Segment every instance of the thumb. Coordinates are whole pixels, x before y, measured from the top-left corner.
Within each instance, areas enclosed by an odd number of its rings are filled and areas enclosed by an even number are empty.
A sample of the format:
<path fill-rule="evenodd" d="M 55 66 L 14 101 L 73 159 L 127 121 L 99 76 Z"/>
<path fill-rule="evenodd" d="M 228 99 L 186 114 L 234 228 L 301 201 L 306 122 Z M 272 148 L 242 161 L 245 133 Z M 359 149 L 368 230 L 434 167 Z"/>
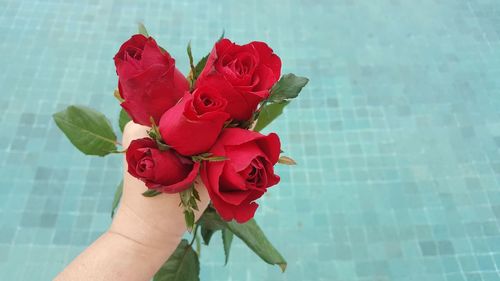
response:
<path fill-rule="evenodd" d="M 128 148 L 128 147 L 133 140 L 142 138 L 147 137 L 148 137 L 148 135 L 147 131 L 152 128 L 149 127 L 137 124 L 132 121 L 129 121 L 124 128 L 122 140 L 123 147 L 124 149 Z"/>

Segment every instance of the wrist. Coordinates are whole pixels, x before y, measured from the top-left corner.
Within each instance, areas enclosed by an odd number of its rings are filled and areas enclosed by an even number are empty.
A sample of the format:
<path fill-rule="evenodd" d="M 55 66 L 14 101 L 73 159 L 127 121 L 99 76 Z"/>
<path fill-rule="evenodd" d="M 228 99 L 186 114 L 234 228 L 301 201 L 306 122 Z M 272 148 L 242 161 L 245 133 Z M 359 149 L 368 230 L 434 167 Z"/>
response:
<path fill-rule="evenodd" d="M 107 232 L 116 235 L 121 236 L 138 244 L 143 246 L 146 249 L 168 252 L 170 249 L 174 249 L 181 240 L 183 232 L 178 229 L 163 228 L 158 225 L 154 221 L 146 220 L 126 204 L 121 204 L 121 205 L 113 220 L 112 224 Z"/>

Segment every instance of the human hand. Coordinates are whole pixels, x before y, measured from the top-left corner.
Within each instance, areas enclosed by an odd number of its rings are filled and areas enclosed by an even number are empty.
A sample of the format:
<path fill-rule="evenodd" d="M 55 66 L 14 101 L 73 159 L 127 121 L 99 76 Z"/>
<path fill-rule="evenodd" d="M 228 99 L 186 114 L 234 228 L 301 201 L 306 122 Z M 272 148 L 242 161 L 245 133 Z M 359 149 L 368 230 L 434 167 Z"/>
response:
<path fill-rule="evenodd" d="M 102 235 L 65 268 L 55 279 L 59 281 L 76 281 L 93 280 L 97 281 L 134 280 L 150 280 L 162 265 L 175 250 L 186 229 L 184 218 L 183 209 L 179 206 L 180 198 L 179 194 L 163 194 L 153 197 L 145 197 L 141 194 L 148 189 L 143 182 L 135 178 L 128 173 L 126 160 L 124 158 L 124 187 L 120 205 L 109 230 Z M 123 144 L 126 149 L 132 140 L 147 137 L 147 127 L 129 122 L 125 128 L 123 136 Z M 195 181 L 195 187 L 199 194 L 201 200 L 198 205 L 200 211 L 194 212 L 197 220 L 209 204 L 208 192 L 199 178 Z"/>
<path fill-rule="evenodd" d="M 127 163 L 124 158 L 124 180 L 123 193 L 118 211 L 116 214 L 111 227 L 110 232 L 119 234 L 145 245 L 167 250 L 174 249 L 180 241 L 182 236 L 186 230 L 183 208 L 179 206 L 180 198 L 179 194 L 167 194 L 163 193 L 154 197 L 145 197 L 141 194 L 148 189 L 143 182 L 132 176 L 127 171 Z M 147 133 L 148 127 L 129 122 L 125 127 L 123 135 L 123 147 L 127 148 L 132 140 L 147 137 Z M 209 197 L 207 191 L 199 176 L 195 181 L 195 186 L 200 196 L 201 201 L 197 203 L 200 211 L 195 211 L 195 219 L 197 220 L 209 204 Z"/>

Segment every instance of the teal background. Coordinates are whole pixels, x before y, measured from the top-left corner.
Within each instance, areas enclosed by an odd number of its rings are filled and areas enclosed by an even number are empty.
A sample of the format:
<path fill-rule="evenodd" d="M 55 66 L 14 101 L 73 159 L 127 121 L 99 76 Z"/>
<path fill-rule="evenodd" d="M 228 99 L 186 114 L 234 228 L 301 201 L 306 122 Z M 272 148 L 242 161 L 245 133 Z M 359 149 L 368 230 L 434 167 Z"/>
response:
<path fill-rule="evenodd" d="M 195 57 L 205 56 L 224 28 L 227 37 L 239 43 L 257 40 L 267 41 L 283 60 L 283 71 L 309 77 L 311 81 L 299 98 L 289 106 L 284 116 L 267 130 L 279 132 L 285 152 L 299 162 L 296 167 L 277 167 L 283 181 L 262 199 L 256 218 L 269 237 L 289 262 L 287 272 L 281 275 L 278 268 L 266 265 L 239 241 L 235 239 L 228 267 L 223 266 L 224 257 L 219 236 L 202 253 L 201 280 L 300 280 L 385 281 L 394 280 L 459 281 L 500 280 L 500 81 L 500 2 L 493 0 L 381 0 L 365 1 L 343 0 L 207 1 L 30 1 L 0 0 L 0 254 L 0 280 L 49 280 L 108 227 L 113 192 L 120 179 L 121 159 L 117 156 L 105 158 L 87 157 L 72 147 L 52 121 L 51 114 L 70 104 L 88 105 L 105 113 L 116 124 L 119 107 L 112 94 L 117 82 L 112 59 L 119 46 L 135 32 L 137 21 L 144 21 L 150 32 L 177 60 L 177 65 L 185 74 L 189 70 L 185 46 L 191 39 Z"/>

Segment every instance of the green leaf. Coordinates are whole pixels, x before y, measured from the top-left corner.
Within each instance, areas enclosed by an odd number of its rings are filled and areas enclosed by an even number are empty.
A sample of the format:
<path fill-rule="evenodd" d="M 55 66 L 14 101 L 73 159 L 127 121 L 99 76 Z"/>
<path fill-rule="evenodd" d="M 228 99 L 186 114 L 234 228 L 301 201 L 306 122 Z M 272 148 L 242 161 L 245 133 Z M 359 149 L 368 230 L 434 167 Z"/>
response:
<path fill-rule="evenodd" d="M 207 55 L 200 59 L 194 68 L 194 74 L 195 80 L 197 79 L 203 70 L 205 66 L 209 55 Z"/>
<path fill-rule="evenodd" d="M 118 89 L 115 89 L 114 92 L 114 94 L 113 94 L 116 99 L 121 103 L 125 101 L 124 100 L 121 96 Z"/>
<path fill-rule="evenodd" d="M 196 200 L 201 201 L 198 191 L 197 192 L 196 188 L 193 188 L 193 196 Z"/>
<path fill-rule="evenodd" d="M 116 145 L 116 136 L 108 119 L 101 113 L 87 107 L 81 106 L 75 106 L 71 105 L 65 110 L 54 114 L 53 117 L 55 122 L 75 147 L 87 155 L 93 155 L 104 156 L 117 150 Z"/>
<path fill-rule="evenodd" d="M 194 87 L 194 85 L 197 79 L 203 70 L 205 66 L 209 56 L 209 54 L 208 54 L 200 59 L 197 64 L 193 67 L 193 59 L 191 50 L 191 46 L 190 41 L 187 48 L 188 55 L 190 62 L 191 69 L 190 74 L 187 76 L 190 77 L 191 83 Z M 218 38 L 217 42 L 218 42 L 224 38 L 225 32 L 223 29 L 221 36 Z"/>
<path fill-rule="evenodd" d="M 179 193 L 180 195 L 180 202 L 179 206 L 182 206 L 184 210 L 185 221 L 187 226 L 188 230 L 192 229 L 194 225 L 194 210 L 198 211 L 198 206 L 196 201 L 197 201 L 199 197 L 193 183 L 191 186 L 187 189 Z"/>
<path fill-rule="evenodd" d="M 200 239 L 198 235 L 195 236 L 196 248 L 196 252 L 199 258 L 201 255 L 201 244 Z"/>
<path fill-rule="evenodd" d="M 260 131 L 268 125 L 275 119 L 282 114 L 284 107 L 288 105 L 290 101 L 283 101 L 285 102 L 277 103 L 271 103 L 263 105 L 259 114 L 258 117 L 256 124 L 253 130 L 256 131 Z"/>
<path fill-rule="evenodd" d="M 149 35 L 146 28 L 143 23 L 139 22 L 138 25 L 138 33 L 144 35 L 145 37 L 149 37 Z"/>
<path fill-rule="evenodd" d="M 222 33 L 218 40 L 216 41 L 218 42 L 222 40 L 225 36 L 225 31 L 223 28 Z"/>
<path fill-rule="evenodd" d="M 279 266 L 283 272 L 285 271 L 287 264 L 285 260 L 269 241 L 258 225 L 254 219 L 252 219 L 247 222 L 243 224 L 238 224 L 236 221 L 226 222 L 228 229 L 237 236 L 251 249 L 260 257 L 267 263 Z"/>
<path fill-rule="evenodd" d="M 222 237 L 224 249 L 225 257 L 225 264 L 227 264 L 229 256 L 231 245 L 233 238 L 233 234 L 230 230 L 226 229 L 222 229 Z"/>
<path fill-rule="evenodd" d="M 123 178 L 120 183 L 117 187 L 115 192 L 113 201 L 112 205 L 111 218 L 113 218 L 115 213 L 115 211 L 120 201 L 123 191 Z"/>
<path fill-rule="evenodd" d="M 253 219 L 243 224 L 239 224 L 233 221 L 231 222 L 227 222 L 223 221 L 213 208 L 209 206 L 205 211 L 197 223 L 201 226 L 202 236 L 207 245 L 213 233 L 219 230 L 222 230 L 224 249 L 226 256 L 226 264 L 228 259 L 233 234 L 237 236 L 242 240 L 258 255 L 265 261 L 270 264 L 274 264 L 279 265 L 283 272 L 286 268 L 286 261 L 268 240 L 257 224 Z"/>
<path fill-rule="evenodd" d="M 194 225 L 194 218 L 195 220 L 194 212 L 191 210 L 184 210 L 184 214 L 185 218 L 186 226 L 188 230 L 189 231 L 193 229 Z"/>
<path fill-rule="evenodd" d="M 203 240 L 206 245 L 209 245 L 210 240 L 213 234 L 217 231 L 226 228 L 225 223 L 221 220 L 219 216 L 213 208 L 209 206 L 205 211 L 200 218 L 197 223 L 201 228 L 201 233 Z"/>
<path fill-rule="evenodd" d="M 304 86 L 308 83 L 309 79 L 305 77 L 300 77 L 290 73 L 289 74 L 283 75 L 277 83 L 272 87 L 270 95 L 269 101 L 274 102 L 280 102 L 297 97 L 300 92 Z"/>
<path fill-rule="evenodd" d="M 205 159 L 206 161 L 213 162 L 219 162 L 227 160 L 228 158 L 224 156 L 212 156 L 214 157 L 209 157 Z"/>
<path fill-rule="evenodd" d="M 193 88 L 197 79 L 203 70 L 204 67 L 208 58 L 208 54 L 200 60 L 196 65 L 194 65 L 194 61 L 192 53 L 191 45 L 190 41 L 187 46 L 187 52 L 189 60 L 190 68 L 190 72 L 188 75 L 188 79 L 190 82 L 191 88 Z"/>
<path fill-rule="evenodd" d="M 141 194 L 145 197 L 153 197 L 161 194 L 161 192 L 154 189 L 149 189 L 143 193 Z"/>
<path fill-rule="evenodd" d="M 191 69 L 192 72 L 195 73 L 194 70 L 195 67 L 194 66 L 192 51 L 191 46 L 191 42 L 189 42 L 187 46 L 187 52 L 189 60 L 189 62 Z"/>
<path fill-rule="evenodd" d="M 201 226 L 201 235 L 205 244 L 205 245 L 209 245 L 210 240 L 213 235 L 217 230 L 211 229 L 207 227 L 203 226 Z"/>
<path fill-rule="evenodd" d="M 126 111 L 122 108 L 120 111 L 119 118 L 119 126 L 122 133 L 123 131 L 125 126 L 131 119 Z"/>
<path fill-rule="evenodd" d="M 190 206 L 190 200 L 192 193 L 192 189 L 194 189 L 193 185 L 191 185 L 191 187 L 187 189 L 180 192 L 179 193 L 181 200 L 182 205 L 186 206 Z"/>
<path fill-rule="evenodd" d="M 193 210 L 199 211 L 198 205 L 197 204 L 196 199 L 193 195 L 189 200 L 189 204 Z"/>
<path fill-rule="evenodd" d="M 187 240 L 183 239 L 179 244 L 174 252 L 155 275 L 152 281 L 200 281 L 199 277 L 200 267 L 198 257 L 196 253 L 189 244 Z"/>
<path fill-rule="evenodd" d="M 297 164 L 295 160 L 290 157 L 282 155 L 282 156 L 279 157 L 278 162 L 278 163 L 286 165 L 295 165 Z"/>
<path fill-rule="evenodd" d="M 209 156 L 197 155 L 193 155 L 195 156 L 191 156 L 192 161 L 197 162 L 205 161 L 214 162 L 218 162 L 227 160 L 228 158 L 224 156 Z"/>

